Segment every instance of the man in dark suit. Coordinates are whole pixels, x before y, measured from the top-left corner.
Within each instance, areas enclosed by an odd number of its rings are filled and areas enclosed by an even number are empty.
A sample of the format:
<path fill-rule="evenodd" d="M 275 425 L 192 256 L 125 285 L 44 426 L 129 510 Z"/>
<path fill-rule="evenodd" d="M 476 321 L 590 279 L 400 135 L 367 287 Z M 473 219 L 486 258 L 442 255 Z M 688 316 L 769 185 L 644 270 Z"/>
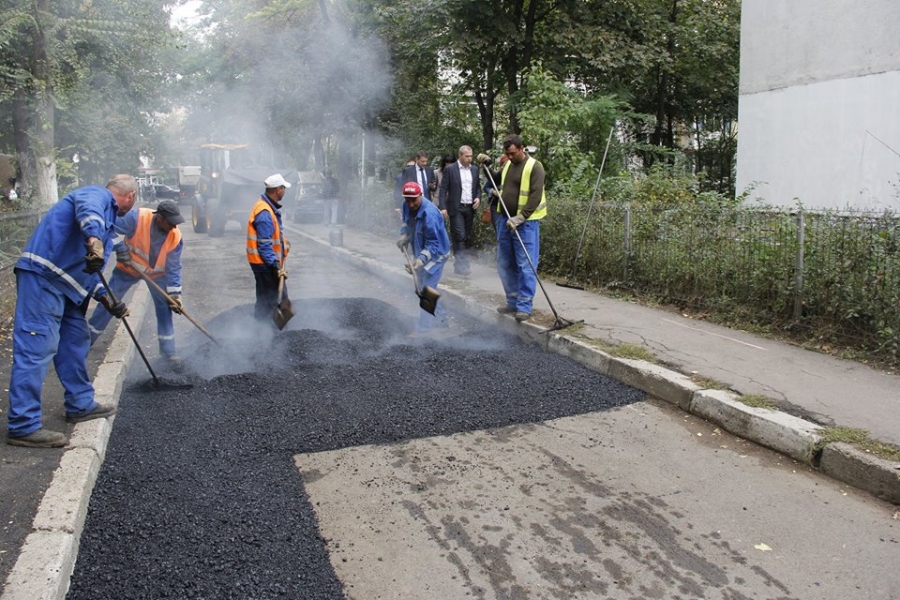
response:
<path fill-rule="evenodd" d="M 395 178 L 394 196 L 394 210 L 402 219 L 402 209 L 404 202 L 402 195 L 402 188 L 406 182 L 404 180 L 406 169 L 416 164 L 415 157 L 411 157 L 406 162 L 404 167 L 397 174 Z"/>
<path fill-rule="evenodd" d="M 456 274 L 466 276 L 470 274 L 469 255 L 475 214 L 480 204 L 479 168 L 472 164 L 473 148 L 463 145 L 459 149 L 457 162 L 447 165 L 444 169 L 439 192 L 439 207 L 449 216 L 450 226 L 451 249 L 454 255 L 454 270 Z"/>
<path fill-rule="evenodd" d="M 433 167 L 428 166 L 428 153 L 421 149 L 416 155 L 415 164 L 405 168 L 403 172 L 403 183 L 412 182 L 418 183 L 422 189 L 424 198 L 436 204 L 434 194 L 437 188 L 437 182 Z"/>

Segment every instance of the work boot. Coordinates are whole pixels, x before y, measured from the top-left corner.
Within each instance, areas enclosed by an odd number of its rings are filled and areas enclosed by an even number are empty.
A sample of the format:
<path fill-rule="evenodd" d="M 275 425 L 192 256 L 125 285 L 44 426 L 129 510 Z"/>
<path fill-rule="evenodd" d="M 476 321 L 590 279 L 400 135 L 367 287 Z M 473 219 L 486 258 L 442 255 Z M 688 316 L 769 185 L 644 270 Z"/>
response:
<path fill-rule="evenodd" d="M 54 448 L 66 446 L 68 439 L 63 433 L 42 428 L 31 433 L 23 436 L 8 437 L 7 442 L 10 445 L 26 447 L 45 448 Z"/>
<path fill-rule="evenodd" d="M 109 405 L 98 404 L 94 410 L 86 414 L 78 415 L 67 414 L 65 418 L 68 423 L 79 423 L 96 419 L 105 418 L 115 414 L 117 410 L 115 406 Z"/>
<path fill-rule="evenodd" d="M 515 313 L 515 318 L 517 322 L 521 322 L 525 321 L 529 319 L 531 315 L 528 313 L 521 311 L 519 311 Z"/>
<path fill-rule="evenodd" d="M 183 372 L 183 364 L 182 360 L 179 356 L 175 355 L 171 355 L 166 357 L 168 364 L 172 371 L 179 374 Z"/>
<path fill-rule="evenodd" d="M 517 308 L 506 305 L 497 308 L 497 312 L 502 315 L 506 315 L 516 313 L 516 309 Z"/>

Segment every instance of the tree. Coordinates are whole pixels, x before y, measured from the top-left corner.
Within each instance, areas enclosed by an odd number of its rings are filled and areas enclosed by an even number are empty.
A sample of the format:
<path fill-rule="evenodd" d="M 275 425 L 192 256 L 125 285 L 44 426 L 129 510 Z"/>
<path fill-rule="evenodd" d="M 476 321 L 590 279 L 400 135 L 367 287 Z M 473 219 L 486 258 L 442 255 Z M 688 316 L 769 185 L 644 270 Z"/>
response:
<path fill-rule="evenodd" d="M 148 58 L 166 36 L 159 33 L 167 28 L 167 14 L 163 9 L 166 0 L 152 2 L 109 0 L 84 3 L 67 0 L 8 0 L 0 15 L 0 34 L 7 42 L 0 49 L 0 78 L 5 82 L 0 97 L 0 106 L 10 111 L 23 194 L 41 203 L 54 203 L 58 197 L 56 170 L 56 133 L 61 111 L 65 112 L 82 85 L 92 78 L 96 81 L 99 69 L 122 90 L 135 89 L 135 65 Z"/>

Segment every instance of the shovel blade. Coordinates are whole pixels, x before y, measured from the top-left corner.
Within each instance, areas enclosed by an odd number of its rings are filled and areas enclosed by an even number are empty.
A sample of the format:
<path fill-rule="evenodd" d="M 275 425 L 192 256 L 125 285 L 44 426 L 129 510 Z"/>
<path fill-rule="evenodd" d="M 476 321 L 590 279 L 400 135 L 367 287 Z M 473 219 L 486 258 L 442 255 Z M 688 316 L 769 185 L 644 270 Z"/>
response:
<path fill-rule="evenodd" d="M 290 299 L 283 299 L 279 305 L 273 310 L 273 319 L 278 329 L 282 330 L 288 322 L 294 315 L 294 313 Z"/>
<path fill-rule="evenodd" d="M 433 315 L 434 315 L 437 306 L 437 302 L 440 297 L 440 293 L 430 286 L 426 286 L 418 295 L 420 299 L 420 303 L 419 304 L 420 308 Z"/>

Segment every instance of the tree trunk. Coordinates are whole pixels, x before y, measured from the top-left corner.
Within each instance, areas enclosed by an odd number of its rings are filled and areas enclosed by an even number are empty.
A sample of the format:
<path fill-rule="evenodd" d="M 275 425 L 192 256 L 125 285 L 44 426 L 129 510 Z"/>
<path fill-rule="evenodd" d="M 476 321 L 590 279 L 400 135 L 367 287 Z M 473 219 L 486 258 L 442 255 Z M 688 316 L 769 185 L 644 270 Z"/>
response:
<path fill-rule="evenodd" d="M 35 205 L 52 205 L 58 201 L 58 191 L 56 175 L 55 148 L 55 104 L 53 74 L 44 36 L 44 29 L 39 26 L 34 32 L 33 49 L 32 76 L 37 87 L 34 91 L 33 129 L 31 134 L 30 147 L 35 167 L 34 191 L 33 198 Z M 38 15 L 49 13 L 49 0 L 39 0 L 34 4 Z"/>
<path fill-rule="evenodd" d="M 53 205 L 59 200 L 56 172 L 54 141 L 54 122 L 55 110 L 52 96 L 46 92 L 38 95 L 35 110 L 34 128 L 32 150 L 33 158 L 36 168 L 33 197 L 35 205 Z"/>
<path fill-rule="evenodd" d="M 13 126 L 15 150 L 18 166 L 18 177 L 17 184 L 19 197 L 26 201 L 30 201 L 33 194 L 33 187 L 32 182 L 36 180 L 36 169 L 31 151 L 29 134 L 30 126 L 30 113 L 25 89 L 17 88 L 13 100 Z"/>

